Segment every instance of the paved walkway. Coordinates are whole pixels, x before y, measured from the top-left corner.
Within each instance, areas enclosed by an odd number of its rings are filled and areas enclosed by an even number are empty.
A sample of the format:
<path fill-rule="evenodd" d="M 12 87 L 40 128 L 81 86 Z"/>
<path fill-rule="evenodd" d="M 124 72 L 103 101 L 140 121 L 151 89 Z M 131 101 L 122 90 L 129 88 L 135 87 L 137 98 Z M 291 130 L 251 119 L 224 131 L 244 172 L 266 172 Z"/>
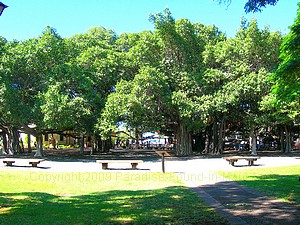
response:
<path fill-rule="evenodd" d="M 206 159 L 208 160 L 199 161 L 200 165 L 194 167 L 193 171 L 187 171 L 178 175 L 184 182 L 184 183 L 202 198 L 206 203 L 215 208 L 217 212 L 229 220 L 230 224 L 279 224 L 300 225 L 300 208 L 266 196 L 254 190 L 238 184 L 214 173 L 213 171 L 222 170 L 231 170 L 238 171 L 242 169 L 242 168 L 247 169 L 252 167 L 246 166 L 247 162 L 242 160 L 237 162 L 235 167 L 228 164 L 225 160 L 219 159 Z M 295 157 L 263 157 L 255 163 L 257 167 L 271 167 L 293 165 L 300 165 L 300 159 Z"/>
<path fill-rule="evenodd" d="M 182 179 L 184 183 L 196 193 L 207 203 L 216 209 L 216 211 L 229 220 L 230 224 L 279 224 L 300 225 L 300 209 L 292 205 L 267 197 L 256 191 L 228 180 L 214 173 L 214 171 L 221 170 L 232 170 L 237 171 L 243 169 L 247 169 L 252 167 L 246 166 L 247 162 L 242 160 L 237 162 L 235 167 L 231 166 L 225 160 L 218 158 L 202 159 L 204 158 L 182 159 L 175 159 L 167 158 L 165 165 L 166 172 L 174 172 Z M 94 160 L 86 159 L 88 160 L 75 160 L 63 161 L 47 160 L 41 163 L 38 168 L 34 168 L 24 165 L 13 167 L 0 166 L 0 170 L 20 169 L 53 171 L 68 172 L 97 172 L 101 171 L 101 165 L 97 164 Z M 294 165 L 300 165 L 300 157 L 263 157 L 254 163 L 257 168 L 281 166 Z M 147 161 L 137 167 L 140 169 L 134 172 L 160 172 L 162 169 L 161 161 Z M 117 168 L 121 168 L 131 172 L 130 165 L 122 164 L 123 165 L 112 164 L 109 171 L 121 171 Z"/>
<path fill-rule="evenodd" d="M 208 204 L 216 209 L 217 212 L 229 220 L 230 224 L 279 224 L 300 225 L 300 209 L 292 205 L 265 196 L 254 190 L 225 179 L 209 171 L 198 173 L 185 173 L 179 175 L 188 187 L 192 189 L 196 193 Z"/>

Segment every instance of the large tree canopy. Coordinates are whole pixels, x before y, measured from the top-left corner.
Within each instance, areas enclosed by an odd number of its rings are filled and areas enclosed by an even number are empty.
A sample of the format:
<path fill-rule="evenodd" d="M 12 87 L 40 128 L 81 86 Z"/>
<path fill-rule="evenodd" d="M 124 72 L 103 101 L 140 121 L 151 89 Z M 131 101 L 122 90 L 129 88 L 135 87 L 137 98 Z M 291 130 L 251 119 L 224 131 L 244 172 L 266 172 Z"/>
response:
<path fill-rule="evenodd" d="M 269 89 L 268 74 L 276 69 L 278 64 L 279 47 L 281 43 L 281 37 L 279 32 L 271 33 L 267 27 L 263 30 L 258 29 L 257 21 L 253 20 L 249 24 L 243 21 L 240 29 L 235 38 L 227 39 L 215 26 L 207 26 L 197 23 L 193 24 L 187 19 L 174 20 L 168 8 L 164 12 L 149 16 L 157 29 L 152 33 L 144 33 L 140 36 L 126 36 L 126 40 L 122 40 L 122 46 L 126 46 L 124 54 L 129 61 L 134 62 L 132 73 L 133 77 L 127 81 L 123 80 L 116 86 L 114 93 L 110 95 L 98 126 L 104 135 L 114 131 L 117 122 L 125 122 L 129 127 L 138 131 L 170 129 L 171 124 L 176 140 L 176 154 L 181 155 L 191 155 L 191 135 L 208 128 L 207 133 L 211 128 L 213 138 L 207 141 L 207 152 L 222 153 L 225 121 L 226 123 L 241 122 L 250 129 L 254 130 L 261 115 L 259 108 L 259 102 Z M 155 40 L 154 44 L 148 40 Z M 232 118 L 233 111 L 236 116 Z M 142 38 L 147 36 L 147 41 Z M 150 58 L 148 53 L 152 53 Z"/>
<path fill-rule="evenodd" d="M 8 118 L 8 120 L 2 123 L 7 127 L 17 128 L 25 131 L 37 137 L 38 141 L 38 150 L 37 155 L 42 155 L 42 150 L 41 141 L 42 133 L 46 126 L 43 120 L 43 114 L 41 111 L 41 103 L 39 96 L 47 89 L 49 80 L 56 69 L 68 59 L 64 46 L 64 40 L 57 34 L 56 30 L 48 26 L 39 37 L 21 42 L 13 42 L 6 45 L 7 49 L 3 54 L 1 60 L 2 67 L 1 72 L 2 85 L 1 92 L 1 98 L 5 104 L 3 106 L 3 112 L 6 116 L 1 118 Z M 34 124 L 34 128 L 29 128 L 29 124 Z M 16 147 L 13 151 L 17 151 Z"/>
<path fill-rule="evenodd" d="M 119 121 L 125 122 L 128 126 L 137 131 L 160 131 L 167 130 L 171 124 L 176 140 L 176 151 L 178 155 L 188 155 L 192 154 L 191 141 L 191 133 L 197 123 L 198 108 L 197 96 L 201 96 L 202 93 L 198 83 L 200 77 L 203 70 L 203 60 L 202 55 L 206 44 L 211 43 L 212 44 L 225 39 L 225 35 L 213 26 L 207 26 L 198 23 L 194 24 L 185 18 L 175 21 L 168 8 L 164 12 L 150 16 L 150 21 L 154 23 L 156 30 L 153 32 L 143 32 L 139 35 L 131 36 L 130 35 L 122 36 L 122 43 L 125 58 L 129 60 L 133 77 L 127 81 L 123 80 L 118 83 L 114 92 L 109 97 L 102 118 L 99 122 L 99 128 L 105 133 L 113 131 L 113 124 Z"/>
<path fill-rule="evenodd" d="M 213 132 L 212 138 L 222 139 L 221 128 L 224 122 L 232 124 L 242 123 L 249 130 L 254 129 L 262 121 L 259 121 L 262 116 L 259 110 L 259 103 L 264 95 L 268 92 L 270 86 L 268 80 L 268 74 L 276 69 L 279 63 L 278 57 L 279 53 L 279 47 L 281 43 L 281 37 L 279 32 L 272 33 L 266 28 L 260 31 L 256 20 L 253 20 L 247 25 L 243 19 L 235 38 L 231 38 L 208 47 L 204 53 L 204 58 L 207 68 L 202 78 L 202 87 L 205 88 L 205 94 L 202 99 L 203 101 L 200 105 L 205 108 L 210 119 Z M 212 140 L 212 144 L 213 152 L 221 152 L 223 148 L 221 140 Z M 211 151 L 207 146 L 206 151 Z M 217 136 L 217 129 L 219 133 Z"/>
<path fill-rule="evenodd" d="M 215 26 L 209 26 L 199 23 L 193 23 L 187 19 L 174 20 L 168 7 L 164 12 L 151 15 L 149 19 L 155 26 L 154 31 L 145 31 L 131 34 L 125 33 L 118 36 L 112 30 L 101 27 L 92 28 L 88 32 L 67 38 L 60 37 L 54 28 L 48 27 L 39 37 L 28 40 L 8 42 L 4 39 L 0 39 L 0 78 L 1 82 L 0 91 L 0 128 L 9 140 L 18 140 L 17 135 L 18 131 L 24 131 L 41 138 L 42 134 L 56 132 L 62 134 L 67 130 L 73 130 L 78 139 L 88 135 L 99 148 L 109 143 L 113 133 L 117 131 L 119 125 L 126 126 L 138 139 L 144 131 L 157 131 L 161 133 L 173 134 L 176 154 L 181 156 L 192 155 L 193 145 L 200 145 L 192 139 L 201 139 L 202 144 L 198 151 L 210 153 L 222 153 L 225 134 L 230 133 L 233 123 L 247 135 L 255 138 L 257 129 L 274 124 L 286 126 L 285 134 L 289 133 L 286 125 L 291 123 L 291 114 L 296 114 L 299 110 L 299 85 L 297 73 L 298 63 L 298 17 L 295 22 L 281 49 L 281 66 L 277 69 L 280 62 L 278 58 L 283 36 L 278 32 L 270 32 L 269 28 L 259 29 L 256 20 L 246 21 L 242 19 L 240 28 L 234 38 L 228 38 Z M 281 108 L 269 103 L 276 98 Z M 268 95 L 272 84 L 276 84 L 273 94 Z M 275 70 L 273 80 L 268 79 Z M 11 151 L 15 152 L 16 146 L 11 146 Z"/>

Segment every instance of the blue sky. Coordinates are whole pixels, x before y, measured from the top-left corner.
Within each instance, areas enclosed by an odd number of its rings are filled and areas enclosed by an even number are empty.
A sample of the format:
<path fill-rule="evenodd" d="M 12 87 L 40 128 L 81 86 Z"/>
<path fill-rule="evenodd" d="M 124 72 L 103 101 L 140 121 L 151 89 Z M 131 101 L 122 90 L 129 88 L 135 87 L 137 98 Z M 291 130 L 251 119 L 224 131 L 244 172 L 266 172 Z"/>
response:
<path fill-rule="evenodd" d="M 64 37 L 69 37 L 73 35 L 86 32 L 90 27 L 101 26 L 112 29 L 118 34 L 129 32 L 133 33 L 145 30 L 153 30 L 153 25 L 148 20 L 149 14 L 153 13 L 162 12 L 167 5 L 175 19 L 186 18 L 193 22 L 199 22 L 209 25 L 215 24 L 230 37 L 234 36 L 239 26 L 241 17 L 245 16 L 249 21 L 252 17 L 256 17 L 261 28 L 268 25 L 271 31 L 280 31 L 285 34 L 289 32 L 288 27 L 293 24 L 297 11 L 297 4 L 298 0 L 280 0 L 276 6 L 269 6 L 260 13 L 253 14 L 253 13 L 246 14 L 243 8 L 246 0 L 233 0 L 229 6 L 225 5 L 219 5 L 217 1 L 209 0 L 84 0 L 0 0 L 9 7 L 5 10 L 0 18 L 0 35 L 10 41 L 14 39 L 23 40 L 39 36 L 47 25 L 49 25 L 55 28 L 60 35 Z"/>

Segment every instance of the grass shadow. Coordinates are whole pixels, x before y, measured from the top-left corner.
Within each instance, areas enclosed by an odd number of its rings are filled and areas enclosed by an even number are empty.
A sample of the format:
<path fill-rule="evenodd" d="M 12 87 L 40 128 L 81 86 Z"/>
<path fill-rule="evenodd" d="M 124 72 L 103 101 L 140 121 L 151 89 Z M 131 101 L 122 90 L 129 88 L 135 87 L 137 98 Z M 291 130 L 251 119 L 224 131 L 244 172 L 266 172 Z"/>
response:
<path fill-rule="evenodd" d="M 153 190 L 139 190 L 135 191 L 129 190 L 116 190 L 101 192 L 97 192 L 85 195 L 70 195 L 62 193 L 51 194 L 40 192 L 4 193 L 0 193 L 0 224 L 93 224 L 226 224 L 226 222 L 214 213 L 212 209 L 195 200 L 195 195 L 186 188 L 178 186 L 173 186 L 165 188 Z M 193 204 L 193 209 L 191 212 L 191 201 Z"/>

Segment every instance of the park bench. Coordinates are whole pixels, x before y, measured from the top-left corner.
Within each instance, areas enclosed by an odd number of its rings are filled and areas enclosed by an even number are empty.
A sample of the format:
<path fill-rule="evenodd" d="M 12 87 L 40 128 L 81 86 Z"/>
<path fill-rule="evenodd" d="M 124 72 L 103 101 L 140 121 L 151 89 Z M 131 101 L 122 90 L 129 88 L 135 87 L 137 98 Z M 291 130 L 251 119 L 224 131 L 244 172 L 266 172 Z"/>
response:
<path fill-rule="evenodd" d="M 37 167 L 37 163 L 38 164 L 43 161 L 45 160 L 43 159 L 28 159 L 29 164 L 33 165 L 31 166 L 33 167 Z"/>
<path fill-rule="evenodd" d="M 13 166 L 13 164 L 17 161 L 25 161 L 29 163 L 32 167 L 37 167 L 37 165 L 41 162 L 45 160 L 43 159 L 25 159 L 9 158 L 5 158 L 4 160 L 3 158 L 3 163 L 7 165 L 5 166 Z"/>
<path fill-rule="evenodd" d="M 234 166 L 234 163 L 238 161 L 239 160 L 246 160 L 248 161 L 248 165 L 250 166 L 254 165 L 254 161 L 258 161 L 256 160 L 260 158 L 261 157 L 253 156 L 233 156 L 231 157 L 226 157 L 222 158 L 229 162 L 230 165 Z"/>
<path fill-rule="evenodd" d="M 15 163 L 15 159 L 3 159 L 3 163 L 7 164 L 5 165 L 8 166 L 12 166 L 13 163 Z"/>
<path fill-rule="evenodd" d="M 129 160 L 96 160 L 97 163 L 101 163 L 102 164 L 102 168 L 103 170 L 108 169 L 108 164 L 115 163 L 130 163 L 132 167 L 133 170 L 137 169 L 137 165 L 140 163 L 144 163 L 143 162 L 142 160 L 133 160 L 127 159 Z"/>

